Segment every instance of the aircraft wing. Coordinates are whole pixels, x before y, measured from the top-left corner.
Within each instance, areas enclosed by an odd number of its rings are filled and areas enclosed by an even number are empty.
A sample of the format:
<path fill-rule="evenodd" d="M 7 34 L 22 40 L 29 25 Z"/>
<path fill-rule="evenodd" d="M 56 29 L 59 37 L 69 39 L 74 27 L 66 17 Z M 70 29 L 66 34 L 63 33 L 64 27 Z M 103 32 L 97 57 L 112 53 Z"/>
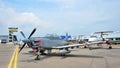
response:
<path fill-rule="evenodd" d="M 113 31 L 102 31 L 98 32 L 94 32 L 94 34 L 105 33 L 113 33 Z"/>
<path fill-rule="evenodd" d="M 98 42 L 89 42 L 81 44 L 75 44 L 63 46 L 55 46 L 51 48 L 54 49 L 59 49 L 70 48 L 74 48 L 74 47 L 78 48 L 80 46 L 90 45 L 97 44 L 103 44 L 105 42 L 101 41 L 96 41 Z"/>
<path fill-rule="evenodd" d="M 52 47 L 52 49 L 59 49 L 68 48 L 72 48 L 77 47 L 78 48 L 80 46 L 84 46 L 86 44 L 75 44 L 71 45 L 61 46 Z"/>

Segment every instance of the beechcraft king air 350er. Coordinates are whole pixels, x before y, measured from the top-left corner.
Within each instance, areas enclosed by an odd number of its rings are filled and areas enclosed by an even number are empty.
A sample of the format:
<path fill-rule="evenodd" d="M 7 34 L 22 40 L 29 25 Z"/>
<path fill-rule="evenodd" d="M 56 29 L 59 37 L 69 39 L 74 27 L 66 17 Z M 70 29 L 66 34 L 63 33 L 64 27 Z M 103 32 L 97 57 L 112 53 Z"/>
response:
<path fill-rule="evenodd" d="M 69 43 L 64 40 L 59 39 L 57 38 L 43 37 L 30 37 L 35 33 L 36 29 L 37 28 L 33 29 L 33 30 L 28 38 L 26 39 L 26 37 L 22 31 L 21 32 L 22 35 L 25 39 L 21 41 L 25 42 L 24 43 L 20 49 L 19 52 L 20 53 L 23 48 L 24 48 L 26 44 L 31 48 L 34 49 L 32 50 L 37 52 L 35 52 L 36 54 L 36 58 L 34 59 L 39 60 L 40 59 L 39 56 L 46 53 L 44 52 L 47 51 L 47 54 L 50 54 L 52 49 L 59 49 L 59 53 L 62 57 L 63 56 L 71 52 L 69 49 L 70 48 L 72 48 L 73 50 L 74 47 L 79 48 L 79 46 L 83 46 L 86 44 L 79 44 L 69 45 L 67 44 Z"/>

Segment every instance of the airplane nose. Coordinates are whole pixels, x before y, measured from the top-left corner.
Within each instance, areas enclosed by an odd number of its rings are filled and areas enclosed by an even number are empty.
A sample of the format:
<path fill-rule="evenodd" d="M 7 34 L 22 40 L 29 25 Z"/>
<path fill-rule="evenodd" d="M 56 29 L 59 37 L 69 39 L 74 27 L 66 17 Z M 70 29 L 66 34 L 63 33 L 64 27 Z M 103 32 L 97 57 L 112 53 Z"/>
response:
<path fill-rule="evenodd" d="M 41 41 L 40 39 L 36 40 L 33 42 L 38 45 L 40 45 Z"/>
<path fill-rule="evenodd" d="M 23 40 L 22 41 L 26 43 L 30 41 L 27 39 Z"/>

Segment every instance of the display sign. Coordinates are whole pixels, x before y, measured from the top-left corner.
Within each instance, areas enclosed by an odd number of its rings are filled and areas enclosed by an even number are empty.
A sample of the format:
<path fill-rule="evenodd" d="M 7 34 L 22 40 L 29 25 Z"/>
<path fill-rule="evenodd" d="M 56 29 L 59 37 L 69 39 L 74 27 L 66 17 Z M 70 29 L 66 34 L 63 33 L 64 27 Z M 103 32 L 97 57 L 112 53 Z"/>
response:
<path fill-rule="evenodd" d="M 63 39 L 67 38 L 71 38 L 70 34 L 69 36 L 61 35 L 60 37 Z"/>
<path fill-rule="evenodd" d="M 9 29 L 9 32 L 18 32 L 18 28 L 11 27 L 7 29 Z"/>

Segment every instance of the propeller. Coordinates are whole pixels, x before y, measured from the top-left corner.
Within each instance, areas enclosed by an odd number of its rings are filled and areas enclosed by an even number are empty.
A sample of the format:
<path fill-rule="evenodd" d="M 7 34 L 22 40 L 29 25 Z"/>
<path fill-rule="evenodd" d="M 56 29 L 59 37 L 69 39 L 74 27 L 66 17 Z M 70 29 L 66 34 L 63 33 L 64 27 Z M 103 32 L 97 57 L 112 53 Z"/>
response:
<path fill-rule="evenodd" d="M 28 38 L 28 39 L 33 35 L 36 30 L 36 28 L 34 28 L 29 37 Z"/>
<path fill-rule="evenodd" d="M 20 53 L 22 49 L 23 49 L 26 44 L 25 42 L 21 48 L 20 47 L 19 53 Z"/>
<path fill-rule="evenodd" d="M 25 38 L 26 38 L 23 32 L 21 31 L 20 30 L 21 35 Z"/>
<path fill-rule="evenodd" d="M 26 41 L 30 41 L 29 40 L 34 33 L 35 33 L 36 29 L 35 27 L 33 30 Z M 19 54 L 23 48 L 24 48 L 27 43 L 25 42 L 21 48 L 20 47 Z M 26 38 L 23 32 L 22 31 L 20 32 L 24 38 Z"/>

